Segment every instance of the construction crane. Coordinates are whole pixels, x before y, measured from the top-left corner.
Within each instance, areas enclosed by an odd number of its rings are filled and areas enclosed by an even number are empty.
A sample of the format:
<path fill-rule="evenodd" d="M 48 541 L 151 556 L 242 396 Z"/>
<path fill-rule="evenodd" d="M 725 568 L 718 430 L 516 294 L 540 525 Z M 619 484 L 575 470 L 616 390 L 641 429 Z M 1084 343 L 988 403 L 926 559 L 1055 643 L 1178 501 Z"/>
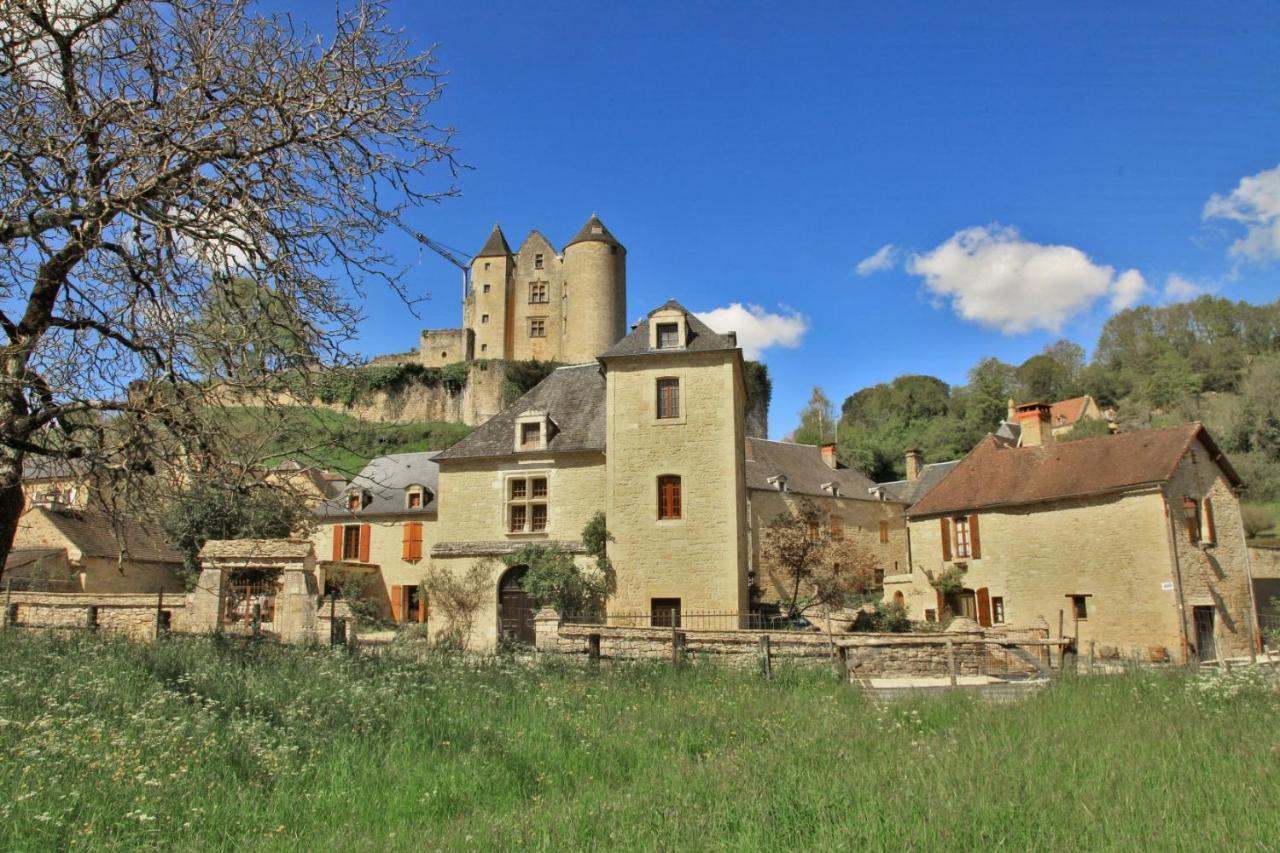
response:
<path fill-rule="evenodd" d="M 430 238 L 407 225 L 396 215 L 387 212 L 384 214 L 404 232 L 454 265 L 462 271 L 462 299 L 464 303 L 469 292 L 470 284 L 470 272 L 471 258 L 459 251 Z"/>

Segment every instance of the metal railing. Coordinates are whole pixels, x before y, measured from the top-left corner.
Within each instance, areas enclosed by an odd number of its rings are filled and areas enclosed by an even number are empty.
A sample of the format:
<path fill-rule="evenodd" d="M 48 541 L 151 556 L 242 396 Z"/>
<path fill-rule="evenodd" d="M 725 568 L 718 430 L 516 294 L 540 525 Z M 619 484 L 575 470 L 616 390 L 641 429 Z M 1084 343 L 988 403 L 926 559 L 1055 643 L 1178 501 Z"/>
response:
<path fill-rule="evenodd" d="M 259 622 L 263 624 L 274 623 L 278 586 L 274 581 L 248 584 L 229 584 L 224 596 L 223 619 L 224 624 L 232 625 L 252 623 L 256 606 Z"/>
<path fill-rule="evenodd" d="M 737 630 L 798 631 L 823 631 L 820 621 L 811 621 L 803 617 L 794 618 L 779 614 L 769 614 L 757 612 L 717 611 L 696 611 L 657 609 L 650 611 L 563 614 L 561 618 L 564 623 L 579 625 L 599 625 L 628 628 L 679 628 L 683 630 L 730 631 Z"/>

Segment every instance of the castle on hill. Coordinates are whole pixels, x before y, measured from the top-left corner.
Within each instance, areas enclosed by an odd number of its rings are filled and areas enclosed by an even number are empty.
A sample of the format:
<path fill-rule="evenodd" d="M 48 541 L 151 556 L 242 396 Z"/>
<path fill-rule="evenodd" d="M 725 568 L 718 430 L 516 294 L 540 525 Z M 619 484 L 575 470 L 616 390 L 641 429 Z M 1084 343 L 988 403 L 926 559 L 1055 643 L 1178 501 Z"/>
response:
<path fill-rule="evenodd" d="M 469 287 L 465 295 L 461 328 L 423 330 L 418 356 L 422 364 L 435 366 L 483 359 L 556 361 L 571 364 L 591 362 L 624 337 L 626 326 L 626 250 L 594 213 L 569 243 L 559 251 L 537 230 L 531 231 L 517 251 L 512 251 L 500 227 L 496 225 L 471 263 Z"/>

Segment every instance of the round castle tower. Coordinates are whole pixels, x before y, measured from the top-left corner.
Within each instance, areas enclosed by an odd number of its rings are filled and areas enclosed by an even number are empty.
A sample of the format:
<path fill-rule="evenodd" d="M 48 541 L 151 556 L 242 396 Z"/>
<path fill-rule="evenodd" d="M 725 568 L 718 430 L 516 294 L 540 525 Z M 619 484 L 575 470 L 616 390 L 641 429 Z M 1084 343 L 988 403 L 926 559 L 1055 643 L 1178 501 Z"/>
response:
<path fill-rule="evenodd" d="M 563 249 L 564 288 L 561 355 L 560 360 L 566 363 L 583 363 L 592 361 L 624 337 L 626 328 L 626 251 L 594 213 L 579 232 Z"/>

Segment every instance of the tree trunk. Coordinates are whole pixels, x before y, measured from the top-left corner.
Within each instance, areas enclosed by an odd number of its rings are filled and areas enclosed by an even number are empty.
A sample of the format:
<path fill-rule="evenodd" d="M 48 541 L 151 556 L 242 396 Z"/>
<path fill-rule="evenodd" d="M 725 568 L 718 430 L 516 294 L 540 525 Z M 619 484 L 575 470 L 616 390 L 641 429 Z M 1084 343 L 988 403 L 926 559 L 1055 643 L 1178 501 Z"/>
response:
<path fill-rule="evenodd" d="M 0 444 L 0 582 L 3 582 L 4 570 L 13 542 L 24 506 L 24 496 L 22 486 L 23 451 Z"/>

